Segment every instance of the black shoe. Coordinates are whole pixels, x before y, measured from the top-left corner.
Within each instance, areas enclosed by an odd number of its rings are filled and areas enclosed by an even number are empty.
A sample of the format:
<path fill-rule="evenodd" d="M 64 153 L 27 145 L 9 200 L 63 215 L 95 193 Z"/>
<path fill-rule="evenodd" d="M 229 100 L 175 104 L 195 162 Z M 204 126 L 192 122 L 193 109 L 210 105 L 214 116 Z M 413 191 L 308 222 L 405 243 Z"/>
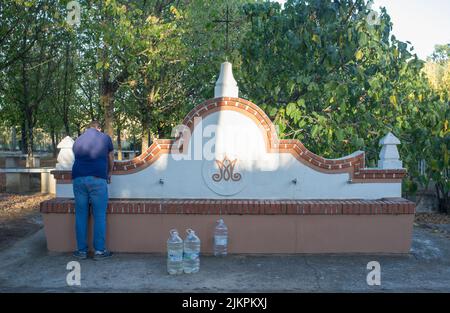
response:
<path fill-rule="evenodd" d="M 87 259 L 87 252 L 77 250 L 75 251 L 74 251 L 72 255 L 77 258 L 80 259 Z"/>
<path fill-rule="evenodd" d="M 94 256 L 93 255 L 94 260 L 100 260 L 108 258 L 112 256 L 112 252 L 106 250 L 104 251 L 95 251 Z"/>

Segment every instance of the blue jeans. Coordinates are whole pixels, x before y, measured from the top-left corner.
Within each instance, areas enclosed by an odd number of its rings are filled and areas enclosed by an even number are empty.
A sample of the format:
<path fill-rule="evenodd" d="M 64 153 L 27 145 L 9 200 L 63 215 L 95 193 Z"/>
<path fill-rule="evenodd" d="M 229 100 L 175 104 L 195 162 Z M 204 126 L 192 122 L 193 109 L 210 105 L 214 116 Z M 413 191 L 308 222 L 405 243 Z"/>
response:
<path fill-rule="evenodd" d="M 94 221 L 94 234 L 93 239 L 94 249 L 97 251 L 105 251 L 106 213 L 108 201 L 108 192 L 107 181 L 104 179 L 91 176 L 87 176 L 85 177 L 78 177 L 73 180 L 73 188 L 75 203 L 76 235 L 78 251 L 88 252 L 87 236 L 88 232 L 89 205 L 91 204 Z"/>

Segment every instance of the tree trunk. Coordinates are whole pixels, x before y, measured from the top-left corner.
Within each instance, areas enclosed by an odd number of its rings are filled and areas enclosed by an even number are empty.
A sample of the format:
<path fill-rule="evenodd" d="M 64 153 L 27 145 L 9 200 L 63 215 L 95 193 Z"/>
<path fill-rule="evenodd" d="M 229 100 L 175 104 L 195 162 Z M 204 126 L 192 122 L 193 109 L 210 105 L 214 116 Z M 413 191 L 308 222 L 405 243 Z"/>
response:
<path fill-rule="evenodd" d="M 436 193 L 438 201 L 438 211 L 442 213 L 450 213 L 450 204 L 449 197 L 448 193 L 445 192 L 445 189 L 442 183 L 436 183 L 435 185 Z"/>
<path fill-rule="evenodd" d="M 142 131 L 141 142 L 141 151 L 146 151 L 148 149 L 149 145 L 149 138 L 147 129 Z"/>
<path fill-rule="evenodd" d="M 27 139 L 25 123 L 25 119 L 23 119 L 21 123 L 21 145 L 20 147 L 22 154 L 26 154 L 27 148 Z"/>
<path fill-rule="evenodd" d="M 133 147 L 133 151 L 136 152 L 136 137 L 134 133 L 133 134 L 133 138 L 132 143 Z"/>
<path fill-rule="evenodd" d="M 21 83 L 23 88 L 22 93 L 22 99 L 24 118 L 22 137 L 27 142 L 23 146 L 27 155 L 26 162 L 26 167 L 32 167 L 33 165 L 33 112 L 32 105 L 30 101 L 29 75 L 26 70 L 27 65 L 25 59 L 22 59 L 21 74 Z M 26 37 L 24 34 L 24 41 Z"/>
<path fill-rule="evenodd" d="M 71 136 L 69 124 L 68 120 L 69 120 L 68 118 L 64 118 L 64 119 L 65 135 L 67 136 Z"/>
<path fill-rule="evenodd" d="M 151 144 L 152 139 L 151 128 L 150 130 L 151 125 L 151 121 L 150 114 L 152 107 L 154 96 L 153 89 L 146 94 L 145 100 L 140 103 L 141 123 L 141 127 L 142 131 L 141 136 L 141 153 L 145 152 Z M 145 80 L 146 85 L 148 80 Z"/>
<path fill-rule="evenodd" d="M 16 134 L 17 136 L 16 132 L 16 128 L 14 125 L 11 129 L 11 139 L 10 150 L 15 152 L 17 143 Z"/>
<path fill-rule="evenodd" d="M 69 118 L 68 102 L 69 92 L 69 72 L 70 50 L 70 44 L 69 41 L 66 45 L 65 57 L 64 76 L 64 81 L 63 102 L 63 121 L 65 130 L 65 134 L 66 136 L 70 136 Z"/>
<path fill-rule="evenodd" d="M 104 132 L 107 134 L 112 138 L 114 137 L 113 126 L 113 107 L 114 109 L 113 101 L 114 101 L 112 92 L 108 90 L 103 94 L 101 95 L 100 100 L 101 104 L 104 109 Z"/>
<path fill-rule="evenodd" d="M 76 125 L 77 129 L 77 136 L 80 137 L 81 135 L 81 126 L 78 122 Z"/>
<path fill-rule="evenodd" d="M 148 120 L 142 120 L 141 123 L 141 130 L 142 128 L 141 137 L 141 153 L 145 152 L 148 148 L 150 145 L 151 136 L 150 123 Z"/>
<path fill-rule="evenodd" d="M 50 132 L 51 132 L 52 151 L 53 157 L 57 158 L 57 146 L 55 132 L 54 128 L 52 128 Z"/>
<path fill-rule="evenodd" d="M 123 159 L 122 154 L 121 136 L 121 129 L 118 125 L 117 130 L 117 158 L 118 160 L 122 160 Z"/>
<path fill-rule="evenodd" d="M 157 130 L 157 135 L 158 137 L 156 138 L 163 138 L 164 136 L 164 130 L 160 127 L 158 127 Z"/>
<path fill-rule="evenodd" d="M 104 110 L 104 131 L 113 139 L 114 131 L 113 125 L 114 123 L 114 96 L 120 85 L 128 76 L 127 70 L 125 70 L 121 73 L 111 83 L 109 70 L 104 69 L 102 75 L 100 83 L 100 102 Z"/>
<path fill-rule="evenodd" d="M 27 152 L 26 167 L 34 167 L 33 154 L 33 143 L 34 139 L 33 132 L 33 127 L 31 122 L 30 121 L 26 121 L 26 124 L 28 124 L 26 128 L 27 128 L 26 135 L 27 133 Z"/>

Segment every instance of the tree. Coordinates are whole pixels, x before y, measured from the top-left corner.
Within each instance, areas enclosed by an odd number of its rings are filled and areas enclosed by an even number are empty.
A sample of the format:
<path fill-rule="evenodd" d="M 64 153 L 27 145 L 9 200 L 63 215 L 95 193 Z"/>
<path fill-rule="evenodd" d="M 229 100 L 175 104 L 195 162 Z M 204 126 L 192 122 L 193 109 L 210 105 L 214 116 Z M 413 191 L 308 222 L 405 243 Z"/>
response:
<path fill-rule="evenodd" d="M 450 199 L 449 195 L 450 189 L 450 169 L 449 165 L 450 147 L 450 131 L 449 127 L 450 113 L 450 45 L 437 45 L 434 52 L 428 60 L 424 68 L 424 82 L 428 81 L 433 91 L 431 94 L 435 97 L 429 101 L 425 113 L 421 112 L 416 112 L 421 115 L 416 119 L 415 127 L 412 132 L 413 139 L 417 146 L 422 147 L 421 152 L 422 158 L 427 164 L 424 174 L 416 172 L 415 175 L 418 179 L 419 185 L 428 186 L 432 181 L 434 184 L 439 204 L 439 211 L 450 213 Z M 416 188 L 414 182 L 410 182 L 411 187 Z"/>
<path fill-rule="evenodd" d="M 402 109 L 399 104 L 409 94 L 397 88 L 401 72 L 418 69 L 420 61 L 409 53 L 407 44 L 390 35 L 391 27 L 390 19 L 385 10 L 381 12 L 379 25 L 370 25 L 366 18 L 369 11 L 365 1 L 349 1 L 336 2 L 320 1 L 288 1 L 283 11 L 278 3 L 265 3 L 246 6 L 246 11 L 252 27 L 242 45 L 244 84 L 241 84 L 245 93 L 263 107 L 275 121 L 280 129 L 281 136 L 299 138 L 318 153 L 330 157 L 350 153 L 354 150 L 368 148 L 368 158 L 374 163 L 377 153 L 376 141 L 386 132 L 394 128 L 397 116 Z"/>
<path fill-rule="evenodd" d="M 377 23 L 372 23 L 368 17 L 370 10 L 366 1 L 359 0 L 327 1 L 290 0 L 285 3 L 284 9 L 277 3 L 266 2 L 246 5 L 245 11 L 252 28 L 247 32 L 240 49 L 242 57 L 242 77 L 241 90 L 252 100 L 261 105 L 279 127 L 281 137 L 298 138 L 315 152 L 326 157 L 338 157 L 356 150 L 365 150 L 368 166 L 376 166 L 379 151 L 378 140 L 390 130 L 402 140 L 401 153 L 405 164 L 411 175 L 416 175 L 417 161 L 433 150 L 433 158 L 441 165 L 433 171 L 433 178 L 447 186 L 448 180 L 445 175 L 448 167 L 448 143 L 444 138 L 449 135 L 444 125 L 448 125 L 448 98 L 440 98 L 430 89 L 422 72 L 423 62 L 418 59 L 407 42 L 401 42 L 391 35 L 392 24 L 386 10 L 382 9 Z M 422 139 L 423 146 L 418 147 L 414 140 Z M 421 125 L 426 128 L 426 133 L 421 133 Z M 416 183 L 419 175 L 410 178 Z"/>
<path fill-rule="evenodd" d="M 442 63 L 447 63 L 447 62 L 450 58 L 450 44 L 446 44 L 444 45 L 435 45 L 435 49 L 433 53 L 430 58 L 433 62 Z"/>
<path fill-rule="evenodd" d="M 23 10 L 28 16 L 27 23 L 20 23 L 11 29 L 7 37 L 8 42 L 15 42 L 14 46 L 7 52 L 16 55 L 8 58 L 8 66 L 3 68 L 5 74 L 3 78 L 5 83 L 4 92 L 5 101 L 17 109 L 21 120 L 22 146 L 23 152 L 28 154 L 27 162 L 30 164 L 33 154 L 34 136 L 33 132 L 37 122 L 38 112 L 49 93 L 52 76 L 57 65 L 56 58 L 58 52 L 57 43 L 61 36 L 60 23 L 56 17 L 57 9 L 51 6 L 48 1 L 31 1 L 27 2 L 17 2 L 16 5 L 21 5 Z M 21 53 L 26 50 L 26 54 Z M 16 51 L 12 53 L 11 49 Z"/>
<path fill-rule="evenodd" d="M 435 50 L 432 55 L 428 59 L 425 65 L 424 70 L 433 89 L 442 94 L 445 93 L 450 93 L 450 44 L 446 45 L 436 45 Z"/>
<path fill-rule="evenodd" d="M 128 9 L 132 4 L 126 1 L 121 1 L 111 0 L 94 2 L 86 1 L 79 1 L 82 8 L 81 23 L 78 27 L 77 32 L 79 39 L 79 45 L 80 54 L 86 59 L 85 63 L 88 67 L 95 68 L 95 74 L 98 78 L 99 90 L 99 100 L 104 113 L 104 128 L 106 133 L 112 137 L 113 133 L 114 97 L 121 84 L 125 82 L 129 76 L 132 60 L 136 53 L 135 44 L 134 29 L 131 22 L 133 11 Z"/>
<path fill-rule="evenodd" d="M 4 70 L 18 61 L 28 53 L 35 44 L 41 32 L 41 30 L 35 23 L 37 15 L 46 8 L 46 2 L 33 0 L 29 1 L 12 0 L 10 1 L 4 1 L 0 2 L 0 19 L 2 22 L 0 25 L 0 71 Z M 27 27 L 27 31 L 29 39 L 24 43 L 21 37 L 16 35 L 24 31 L 24 27 Z"/>
<path fill-rule="evenodd" d="M 128 108 L 130 114 L 138 119 L 142 127 L 141 140 L 141 151 L 145 151 L 154 137 L 157 137 L 159 126 L 158 119 L 170 120 L 175 116 L 174 112 L 178 107 L 185 94 L 181 81 L 185 59 L 185 48 L 181 40 L 183 29 L 181 24 L 182 16 L 178 9 L 174 5 L 179 1 L 166 1 L 164 4 L 144 1 L 137 3 L 135 8 L 136 14 L 134 18 L 133 26 L 136 30 L 136 45 L 140 52 L 135 59 L 137 70 L 130 74 L 128 85 L 134 106 Z"/>

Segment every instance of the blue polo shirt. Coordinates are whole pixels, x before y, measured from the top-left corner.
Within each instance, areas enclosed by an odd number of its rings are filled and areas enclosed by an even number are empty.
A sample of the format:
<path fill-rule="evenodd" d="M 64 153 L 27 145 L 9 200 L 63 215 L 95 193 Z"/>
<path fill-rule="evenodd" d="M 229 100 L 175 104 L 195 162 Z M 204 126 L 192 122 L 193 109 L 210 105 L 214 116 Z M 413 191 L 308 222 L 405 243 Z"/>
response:
<path fill-rule="evenodd" d="M 80 136 L 76 140 L 73 146 L 73 150 L 75 157 L 75 161 L 72 168 L 72 178 L 74 179 L 78 177 L 91 176 L 107 179 L 108 171 L 108 156 L 109 152 L 113 151 L 113 144 L 111 138 L 107 135 L 93 128 L 89 128 Z"/>

